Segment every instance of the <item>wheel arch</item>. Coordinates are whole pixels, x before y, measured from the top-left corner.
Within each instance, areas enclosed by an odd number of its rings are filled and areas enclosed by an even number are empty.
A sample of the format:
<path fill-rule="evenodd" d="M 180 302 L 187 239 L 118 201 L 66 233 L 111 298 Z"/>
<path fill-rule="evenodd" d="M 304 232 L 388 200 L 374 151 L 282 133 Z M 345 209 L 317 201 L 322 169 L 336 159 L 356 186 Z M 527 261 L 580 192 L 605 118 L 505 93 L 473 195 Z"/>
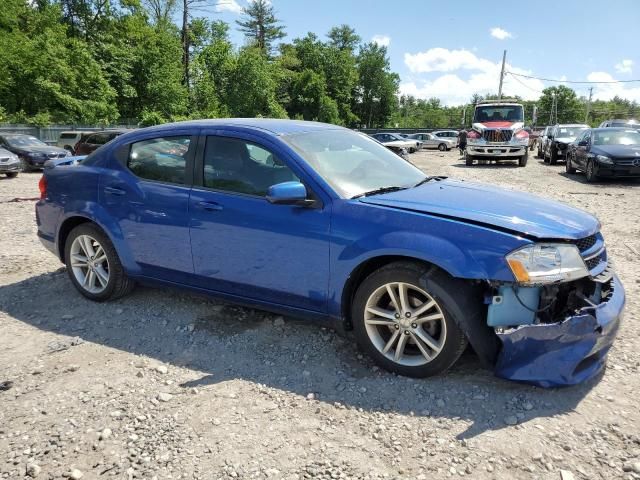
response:
<path fill-rule="evenodd" d="M 65 219 L 60 226 L 58 231 L 56 243 L 59 257 L 64 263 L 65 260 L 65 250 L 66 242 L 71 231 L 78 226 L 87 223 L 91 223 L 104 230 L 91 219 L 85 216 L 75 215 L 76 216 L 71 216 Z"/>

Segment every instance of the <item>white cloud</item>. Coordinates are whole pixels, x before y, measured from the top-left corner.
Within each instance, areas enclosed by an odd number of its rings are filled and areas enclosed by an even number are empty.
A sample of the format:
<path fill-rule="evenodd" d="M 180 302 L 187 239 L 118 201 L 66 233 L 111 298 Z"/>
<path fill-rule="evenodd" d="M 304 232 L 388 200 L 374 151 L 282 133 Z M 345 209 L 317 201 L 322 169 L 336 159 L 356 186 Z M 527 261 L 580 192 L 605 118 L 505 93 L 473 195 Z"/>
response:
<path fill-rule="evenodd" d="M 634 100 L 640 103 L 640 86 L 636 83 L 608 83 L 606 84 L 594 84 L 593 98 L 597 100 L 609 100 L 616 96 L 630 100 Z M 606 82 L 615 81 L 615 79 L 610 73 L 600 71 L 598 72 L 592 72 L 587 76 L 587 80 L 593 82 Z"/>
<path fill-rule="evenodd" d="M 412 95 L 418 98 L 438 97 L 447 105 L 458 105 L 467 103 L 474 93 L 485 94 L 497 94 L 501 62 L 494 62 L 477 56 L 469 50 L 449 50 L 442 48 L 433 48 L 426 51 L 413 54 L 405 53 L 405 63 L 411 72 L 418 75 L 400 85 L 401 94 Z M 504 78 L 503 91 L 506 95 L 518 95 L 525 99 L 535 99 L 539 97 L 539 92 L 545 87 L 542 81 L 518 77 L 517 80 L 508 75 Z M 507 64 L 506 70 L 515 73 L 531 75 L 530 71 Z M 427 79 L 420 74 L 441 72 L 445 74 Z"/>
<path fill-rule="evenodd" d="M 511 33 L 499 27 L 495 27 L 490 29 L 490 32 L 491 36 L 500 40 L 504 40 L 508 38 L 512 38 L 513 36 Z"/>
<path fill-rule="evenodd" d="M 384 35 L 379 34 L 372 36 L 372 42 L 375 43 L 380 46 L 384 46 L 387 47 L 391 43 L 391 39 L 388 35 Z"/>
<path fill-rule="evenodd" d="M 631 74 L 632 72 L 632 68 L 634 63 L 632 60 L 628 59 L 623 59 L 621 62 L 615 65 L 615 70 L 619 73 L 627 74 Z"/>
<path fill-rule="evenodd" d="M 217 11 L 220 12 L 226 11 L 237 14 L 242 13 L 243 7 L 238 4 L 236 0 L 218 0 L 216 7 Z"/>

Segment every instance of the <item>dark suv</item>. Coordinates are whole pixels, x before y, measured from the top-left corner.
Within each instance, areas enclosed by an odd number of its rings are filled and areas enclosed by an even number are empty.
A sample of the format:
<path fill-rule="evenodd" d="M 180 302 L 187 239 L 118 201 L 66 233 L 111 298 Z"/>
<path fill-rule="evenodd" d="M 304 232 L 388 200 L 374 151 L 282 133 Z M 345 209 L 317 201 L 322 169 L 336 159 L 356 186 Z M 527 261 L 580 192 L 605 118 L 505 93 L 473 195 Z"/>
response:
<path fill-rule="evenodd" d="M 127 132 L 127 130 L 110 130 L 106 131 L 97 132 L 87 135 L 83 135 L 74 147 L 74 151 L 75 155 L 87 155 L 91 153 L 101 146 L 112 140 L 118 136 Z"/>

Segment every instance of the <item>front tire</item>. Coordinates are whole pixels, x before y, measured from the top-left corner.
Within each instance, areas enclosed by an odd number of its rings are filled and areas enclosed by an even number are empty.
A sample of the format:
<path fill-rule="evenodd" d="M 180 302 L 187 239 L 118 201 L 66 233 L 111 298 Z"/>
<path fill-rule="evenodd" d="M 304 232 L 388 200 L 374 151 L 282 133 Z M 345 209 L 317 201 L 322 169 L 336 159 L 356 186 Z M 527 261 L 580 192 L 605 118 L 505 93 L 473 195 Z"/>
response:
<path fill-rule="evenodd" d="M 447 148 L 446 144 L 442 143 L 438 145 L 438 150 L 442 152 L 443 152 L 447 150 Z"/>
<path fill-rule="evenodd" d="M 23 172 L 31 172 L 33 169 L 24 158 L 21 158 L 20 160 L 22 173 Z"/>
<path fill-rule="evenodd" d="M 450 298 L 455 298 L 456 292 L 455 286 L 449 276 L 437 268 L 410 262 L 396 262 L 381 268 L 366 278 L 358 288 L 352 304 L 352 317 L 356 339 L 361 348 L 380 366 L 391 372 L 406 376 L 420 378 L 440 374 L 452 366 L 458 359 L 467 345 L 467 339 L 451 314 Z"/>
<path fill-rule="evenodd" d="M 551 147 L 549 163 L 552 165 L 556 165 L 558 160 L 557 152 L 556 149 L 552 147 Z"/>
<path fill-rule="evenodd" d="M 576 173 L 576 169 L 573 166 L 571 156 L 572 155 L 568 154 L 567 155 L 565 166 L 565 169 L 567 174 L 574 174 Z"/>
<path fill-rule="evenodd" d="M 528 153 L 525 154 L 518 159 L 518 163 L 519 167 L 524 167 L 527 165 L 528 159 Z"/>
<path fill-rule="evenodd" d="M 65 243 L 65 263 L 67 267 L 67 272 L 76 289 L 84 296 L 94 301 L 101 302 L 118 298 L 130 293 L 134 286 L 134 282 L 127 277 L 114 247 L 110 240 L 102 230 L 94 224 L 87 223 L 78 226 L 71 231 Z"/>
<path fill-rule="evenodd" d="M 14 178 L 18 176 L 18 172 L 6 172 L 6 176 L 9 178 Z"/>
<path fill-rule="evenodd" d="M 587 163 L 585 171 L 585 176 L 588 183 L 593 183 L 598 181 L 598 176 L 595 171 L 595 164 L 594 162 L 591 158 Z"/>
<path fill-rule="evenodd" d="M 466 166 L 471 166 L 473 165 L 474 157 L 468 154 L 468 153 L 465 149 L 464 157 Z"/>

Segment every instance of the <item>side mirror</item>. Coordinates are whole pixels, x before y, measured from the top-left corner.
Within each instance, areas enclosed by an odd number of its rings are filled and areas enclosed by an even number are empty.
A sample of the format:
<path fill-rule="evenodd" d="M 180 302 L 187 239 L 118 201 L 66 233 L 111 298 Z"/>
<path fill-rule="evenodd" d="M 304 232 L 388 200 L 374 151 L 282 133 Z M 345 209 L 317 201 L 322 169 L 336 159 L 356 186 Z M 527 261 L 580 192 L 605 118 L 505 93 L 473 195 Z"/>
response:
<path fill-rule="evenodd" d="M 307 192 L 306 188 L 302 183 L 295 181 L 290 181 L 277 184 L 270 186 L 267 191 L 266 198 L 271 204 L 290 205 L 300 205 L 302 206 L 314 204 L 313 200 L 307 198 Z"/>

